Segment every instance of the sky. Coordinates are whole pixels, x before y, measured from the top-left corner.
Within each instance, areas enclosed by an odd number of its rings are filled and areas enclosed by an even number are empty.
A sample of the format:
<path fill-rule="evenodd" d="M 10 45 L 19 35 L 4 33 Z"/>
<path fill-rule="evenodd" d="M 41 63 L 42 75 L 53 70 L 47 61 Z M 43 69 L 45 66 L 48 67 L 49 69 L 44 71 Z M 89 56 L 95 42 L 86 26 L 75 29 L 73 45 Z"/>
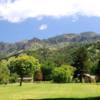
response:
<path fill-rule="evenodd" d="M 82 32 L 92 31 L 95 32 L 100 33 L 100 0 L 0 0 L 0 41 L 7 42 L 15 42 L 24 40 L 31 39 L 35 37 L 42 39 L 44 39 L 58 35 L 70 33 L 74 33 L 78 34 Z"/>

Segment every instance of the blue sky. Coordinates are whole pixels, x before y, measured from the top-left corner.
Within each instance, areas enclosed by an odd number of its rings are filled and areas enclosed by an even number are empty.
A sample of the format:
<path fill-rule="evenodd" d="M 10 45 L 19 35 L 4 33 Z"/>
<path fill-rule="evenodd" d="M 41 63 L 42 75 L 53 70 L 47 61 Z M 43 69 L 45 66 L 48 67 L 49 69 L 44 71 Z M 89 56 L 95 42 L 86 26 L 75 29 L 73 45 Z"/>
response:
<path fill-rule="evenodd" d="M 62 34 L 67 33 L 75 33 L 79 34 L 80 32 L 91 31 L 95 32 L 100 33 L 100 8 L 98 4 L 99 3 L 100 5 L 100 1 L 98 0 L 94 0 L 91 2 L 90 3 L 91 0 L 85 0 L 88 2 L 84 2 L 84 0 L 76 0 L 78 1 L 72 0 L 53 0 L 30 0 L 30 2 L 27 0 L 0 0 L 0 41 L 9 42 L 14 42 L 23 40 L 32 39 L 33 37 L 37 37 L 42 39 L 45 38 L 51 37 Z M 88 4 L 91 3 L 91 5 Z"/>

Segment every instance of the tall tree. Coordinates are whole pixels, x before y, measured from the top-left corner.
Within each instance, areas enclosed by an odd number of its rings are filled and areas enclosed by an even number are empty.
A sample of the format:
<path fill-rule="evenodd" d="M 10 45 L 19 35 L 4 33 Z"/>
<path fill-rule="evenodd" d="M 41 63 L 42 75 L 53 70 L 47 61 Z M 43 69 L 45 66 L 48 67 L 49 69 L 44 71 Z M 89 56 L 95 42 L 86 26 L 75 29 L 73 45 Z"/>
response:
<path fill-rule="evenodd" d="M 99 59 L 95 72 L 96 70 L 97 80 L 98 81 L 100 81 L 100 61 Z"/>
<path fill-rule="evenodd" d="M 88 72 L 88 69 L 90 65 L 90 61 L 89 57 L 88 52 L 85 46 L 82 46 L 76 50 L 75 55 L 74 61 L 72 65 L 77 68 L 76 69 L 76 70 L 74 74 L 74 78 L 77 78 L 75 77 L 79 78 L 80 82 L 82 82 L 82 80 L 84 73 Z"/>

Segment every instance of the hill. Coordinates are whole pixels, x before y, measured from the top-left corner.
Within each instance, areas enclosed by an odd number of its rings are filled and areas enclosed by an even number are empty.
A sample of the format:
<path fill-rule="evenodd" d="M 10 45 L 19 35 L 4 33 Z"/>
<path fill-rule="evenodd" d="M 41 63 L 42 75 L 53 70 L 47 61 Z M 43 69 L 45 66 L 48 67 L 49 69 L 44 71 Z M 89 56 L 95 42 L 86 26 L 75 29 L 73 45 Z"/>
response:
<path fill-rule="evenodd" d="M 46 48 L 55 49 L 62 48 L 66 46 L 70 45 L 70 43 L 84 43 L 88 42 L 86 43 L 94 42 L 100 40 L 100 34 L 98 34 L 94 32 L 84 32 L 79 34 L 71 33 L 66 34 L 68 33 L 61 35 L 60 35 L 46 39 L 40 40 L 42 39 L 35 38 L 28 40 L 22 41 L 15 43 L 8 43 L 0 42 L 0 58 L 5 57 L 9 55 L 16 54 L 18 52 L 25 50 L 30 50 L 28 49 L 35 50 L 41 48 L 45 46 Z"/>

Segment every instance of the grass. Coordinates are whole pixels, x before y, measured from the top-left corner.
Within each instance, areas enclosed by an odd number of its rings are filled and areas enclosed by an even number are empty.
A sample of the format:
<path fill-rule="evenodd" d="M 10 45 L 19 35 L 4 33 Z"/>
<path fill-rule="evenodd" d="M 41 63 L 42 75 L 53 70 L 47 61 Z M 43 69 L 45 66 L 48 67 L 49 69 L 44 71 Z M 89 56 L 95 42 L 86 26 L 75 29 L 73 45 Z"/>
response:
<path fill-rule="evenodd" d="M 19 84 L 11 84 L 4 86 L 6 85 L 0 85 L 0 100 L 100 100 L 100 84 L 84 84 L 86 83 L 81 84 L 77 83 L 78 84 L 73 83 L 67 84 L 59 84 L 43 83 L 24 83 L 22 87 L 19 86 Z"/>

